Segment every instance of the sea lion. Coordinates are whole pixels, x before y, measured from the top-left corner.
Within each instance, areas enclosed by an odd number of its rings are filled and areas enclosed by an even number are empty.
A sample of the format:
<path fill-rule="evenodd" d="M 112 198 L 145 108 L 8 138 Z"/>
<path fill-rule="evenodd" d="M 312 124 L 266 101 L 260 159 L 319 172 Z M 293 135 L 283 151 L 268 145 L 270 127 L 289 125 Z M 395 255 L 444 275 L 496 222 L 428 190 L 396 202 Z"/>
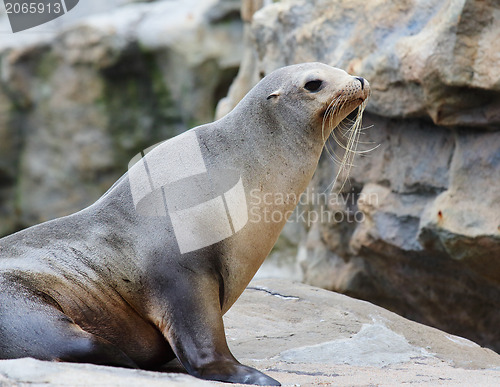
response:
<path fill-rule="evenodd" d="M 326 139 L 333 128 L 369 97 L 368 81 L 321 63 L 307 63 L 281 68 L 264 77 L 228 115 L 217 121 L 194 128 L 157 146 L 142 157 L 95 203 L 82 211 L 23 230 L 0 240 L 0 359 L 27 357 L 149 369 L 160 366 L 176 356 L 190 374 L 204 379 L 260 385 L 280 385 L 277 381 L 254 369 L 241 364 L 233 357 L 226 343 L 222 316 L 238 298 L 270 251 L 286 221 L 283 215 L 278 221 L 252 222 L 247 213 L 272 212 L 289 213 L 297 204 L 292 200 L 274 204 L 267 200 L 255 201 L 255 197 L 278 192 L 299 194 L 304 191 L 313 175 Z M 251 190 L 255 208 L 249 209 L 247 197 Z"/>

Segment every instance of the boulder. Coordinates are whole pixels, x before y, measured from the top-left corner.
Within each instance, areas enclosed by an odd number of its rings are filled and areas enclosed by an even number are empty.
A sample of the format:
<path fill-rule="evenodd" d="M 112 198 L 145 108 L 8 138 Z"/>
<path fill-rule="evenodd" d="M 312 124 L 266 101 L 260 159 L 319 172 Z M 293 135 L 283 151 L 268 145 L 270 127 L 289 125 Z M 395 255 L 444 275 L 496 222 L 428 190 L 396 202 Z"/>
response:
<path fill-rule="evenodd" d="M 410 318 L 471 339 L 500 352 L 500 265 L 500 185 L 500 74 L 497 69 L 500 15 L 496 1 L 463 0 L 394 2 L 350 0 L 286 0 L 267 5 L 253 15 L 247 31 L 247 52 L 238 77 L 218 112 L 229 111 L 257 80 L 279 67 L 305 61 L 320 61 L 369 79 L 373 91 L 366 110 L 357 156 L 346 185 L 342 187 L 345 176 L 333 185 L 338 168 L 326 151 L 298 210 L 301 216 L 292 215 L 279 242 L 258 276 L 292 276 L 308 283 L 371 301 Z M 331 139 L 329 146 L 335 154 L 342 155 L 342 149 Z M 341 128 L 333 133 L 341 139 Z"/>
<path fill-rule="evenodd" d="M 176 1 L 149 2 L 114 1 L 107 6 L 81 3 L 66 16 L 77 15 L 80 9 L 86 9 L 89 14 L 66 23 L 59 29 L 55 27 L 35 42 L 13 39 L 18 36 L 37 35 L 30 32 L 14 34 L 9 44 L 0 49 L 1 74 L 0 93 L 0 217 L 0 236 L 24 227 L 77 211 L 92 203 L 126 171 L 129 160 L 142 150 L 192 127 L 212 120 L 216 103 L 225 94 L 238 69 L 242 54 L 242 22 L 239 15 L 240 3 L 236 0 Z M 90 14 L 91 7 L 108 12 Z"/>
<path fill-rule="evenodd" d="M 57 35 L 60 30 L 70 26 L 76 21 L 94 14 L 110 12 L 123 5 L 131 3 L 144 2 L 144 0 L 109 0 L 104 2 L 100 0 L 84 0 L 86 1 L 73 0 L 72 3 L 77 3 L 74 8 L 53 20 L 38 26 L 36 26 L 22 32 L 12 33 L 11 27 L 7 13 L 0 13 L 0 30 L 3 36 L 2 40 L 0 40 L 0 52 L 6 48 L 11 47 L 18 47 L 32 45 L 50 41 Z M 68 9 L 69 1 L 65 8 Z"/>
<path fill-rule="evenodd" d="M 500 53 L 500 13 L 495 0 L 436 0 L 395 2 L 351 0 L 285 0 L 265 7 L 254 16 L 252 26 L 252 40 L 259 59 L 253 72 L 263 75 L 279 67 L 294 63 L 317 61 L 332 64 L 369 79 L 374 92 L 367 110 L 386 117 L 430 117 L 437 125 L 497 129 L 500 125 L 500 73 L 496 66 Z"/>
<path fill-rule="evenodd" d="M 300 385 L 317 386 L 334 384 L 338 386 L 367 385 L 400 385 L 404 383 L 415 385 L 469 385 L 493 386 L 500 384 L 500 356 L 468 340 L 408 320 L 372 304 L 332 292 L 284 280 L 261 280 L 252 282 L 225 317 L 225 323 L 228 342 L 235 356 L 242 362 L 262 370 L 285 385 Z M 32 359 L 0 360 L 0 386 L 30 385 L 43 386 L 133 385 L 164 386 L 185 386 L 226 385 L 223 383 L 208 383 L 180 373 L 153 372 L 80 364 L 42 362 Z M 165 370 L 183 372 L 173 361 Z"/>

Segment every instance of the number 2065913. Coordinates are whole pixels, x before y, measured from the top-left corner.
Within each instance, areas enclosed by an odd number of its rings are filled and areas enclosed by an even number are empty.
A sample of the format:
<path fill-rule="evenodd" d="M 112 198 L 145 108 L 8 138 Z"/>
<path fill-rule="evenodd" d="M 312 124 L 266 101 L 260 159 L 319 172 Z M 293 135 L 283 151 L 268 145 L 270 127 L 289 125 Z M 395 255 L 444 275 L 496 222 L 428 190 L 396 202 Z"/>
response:
<path fill-rule="evenodd" d="M 5 6 L 7 14 L 44 14 L 51 13 L 58 14 L 63 12 L 62 8 L 60 3 L 49 3 L 45 4 L 41 2 L 37 4 L 33 3 L 14 3 L 6 2 Z"/>

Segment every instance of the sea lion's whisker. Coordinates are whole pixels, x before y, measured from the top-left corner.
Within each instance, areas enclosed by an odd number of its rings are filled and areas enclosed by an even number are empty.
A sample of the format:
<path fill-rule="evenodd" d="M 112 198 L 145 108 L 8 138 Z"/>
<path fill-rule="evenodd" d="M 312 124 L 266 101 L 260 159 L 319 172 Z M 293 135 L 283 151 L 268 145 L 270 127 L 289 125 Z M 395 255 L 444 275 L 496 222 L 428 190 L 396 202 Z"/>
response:
<path fill-rule="evenodd" d="M 367 135 L 366 130 L 372 128 L 373 126 L 374 125 L 370 125 L 366 127 L 362 127 L 358 129 L 358 138 L 357 142 L 358 144 L 367 145 L 371 145 L 376 144 L 374 141 L 360 141 L 359 138 L 362 135 Z M 367 150 L 360 151 L 356 150 L 356 151 L 353 150 L 351 151 L 357 154 L 372 152 L 371 151 L 378 148 L 381 144 L 377 144 L 377 145 Z M 348 132 L 344 132 L 343 134 L 342 132 L 342 137 L 346 137 L 347 133 Z M 349 127 L 348 130 L 352 130 L 352 127 Z"/>
<path fill-rule="evenodd" d="M 333 99 L 330 103 L 326 110 L 324 116 L 323 114 L 322 127 L 322 139 L 324 142 L 326 141 L 325 136 L 325 125 L 328 121 L 328 119 L 332 117 L 339 99 L 340 99 L 340 95 L 339 97 Z M 331 127 L 331 122 L 330 125 Z"/>
<path fill-rule="evenodd" d="M 336 155 L 333 145 L 329 145 L 328 141 L 324 144 L 326 144 L 326 150 L 330 157 L 336 164 L 341 165 L 342 161 L 340 157 Z"/>
<path fill-rule="evenodd" d="M 337 137 L 334 129 L 340 129 L 343 133 L 342 137 L 346 137 L 352 130 L 355 120 L 348 119 L 347 122 L 343 121 L 330 131 L 332 137 L 339 146 L 345 150 L 345 154 L 348 153 L 350 148 L 346 147 Z M 328 113 L 328 117 L 330 121 L 330 126 L 333 127 L 334 116 L 335 110 L 341 111 L 349 100 L 344 96 L 334 100 L 333 108 Z M 328 142 L 325 142 L 326 147 L 325 147 L 328 154 L 334 163 L 338 165 L 342 169 L 345 167 L 347 160 L 343 157 L 336 155 L 333 145 L 329 146 Z M 353 123 L 350 125 L 348 124 Z"/>
<path fill-rule="evenodd" d="M 359 154 L 364 154 L 369 153 L 378 148 L 381 144 L 378 144 L 372 148 L 365 150 L 358 150 L 354 153 Z M 359 142 L 362 144 L 363 144 L 363 142 Z"/>
<path fill-rule="evenodd" d="M 354 155 L 367 153 L 378 147 L 378 145 L 368 150 L 358 150 L 358 144 L 368 143 L 359 141 L 361 133 L 372 126 L 364 128 L 362 125 L 362 117 L 366 104 L 366 100 L 359 106 L 355 117 L 345 119 L 334 128 L 335 113 L 343 110 L 346 104 L 350 102 L 345 96 L 340 96 L 333 99 L 328 106 L 323 117 L 322 126 L 322 137 L 325 144 L 325 149 L 330 158 L 339 168 L 334 179 L 327 189 L 334 186 L 337 182 L 342 174 L 346 174 L 340 189 L 343 189 L 348 179 L 351 168 L 354 166 Z M 334 141 L 344 152 L 342 157 L 337 154 L 333 145 L 329 141 L 325 141 L 325 126 L 329 126 L 330 135 Z"/>
<path fill-rule="evenodd" d="M 326 151 L 331 159 L 336 164 L 340 164 L 341 160 L 335 154 L 332 146 L 331 150 L 328 145 L 327 138 L 325 138 L 325 126 L 327 125 L 331 128 L 333 125 L 334 116 L 336 112 L 342 99 L 341 94 L 339 96 L 333 99 L 330 103 L 326 110 L 324 117 L 323 115 L 322 128 L 322 139 L 325 144 Z M 331 129 L 329 132 L 331 133 Z"/>
<path fill-rule="evenodd" d="M 345 177 L 338 192 L 342 191 L 349 177 L 350 171 L 354 164 L 353 163 L 354 155 L 362 153 L 366 153 L 366 151 L 358 151 L 357 149 L 362 126 L 362 116 L 366 106 L 366 99 L 359 107 L 356 116 L 352 125 L 345 135 L 348 136 L 346 145 L 341 144 L 333 130 L 332 135 L 337 143 L 344 151 L 338 171 L 333 181 L 329 186 L 333 188 L 343 172 Z"/>

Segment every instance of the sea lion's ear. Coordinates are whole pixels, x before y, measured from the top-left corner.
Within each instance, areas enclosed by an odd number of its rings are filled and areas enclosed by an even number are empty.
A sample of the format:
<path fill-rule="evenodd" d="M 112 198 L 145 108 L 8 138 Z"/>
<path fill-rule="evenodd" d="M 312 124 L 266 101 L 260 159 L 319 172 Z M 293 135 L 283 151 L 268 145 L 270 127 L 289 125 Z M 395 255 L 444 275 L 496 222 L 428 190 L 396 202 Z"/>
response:
<path fill-rule="evenodd" d="M 280 90 L 277 90 L 275 91 L 269 95 L 268 94 L 267 100 L 269 100 L 273 98 L 278 98 L 280 95 L 281 94 Z"/>

